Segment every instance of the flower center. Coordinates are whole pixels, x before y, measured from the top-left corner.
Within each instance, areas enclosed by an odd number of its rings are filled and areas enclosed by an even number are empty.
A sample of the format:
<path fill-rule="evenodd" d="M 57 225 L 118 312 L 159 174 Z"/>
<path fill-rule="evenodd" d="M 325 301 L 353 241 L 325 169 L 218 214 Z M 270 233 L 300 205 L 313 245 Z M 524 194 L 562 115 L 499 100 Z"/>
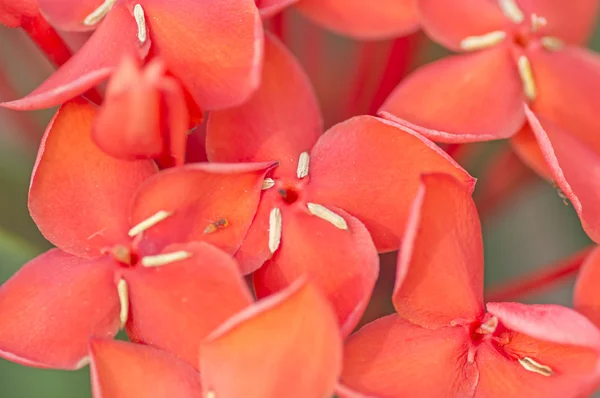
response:
<path fill-rule="evenodd" d="M 279 188 L 278 191 L 277 191 L 285 203 L 289 204 L 293 204 L 294 203 L 298 200 L 299 194 L 298 190 L 297 189 L 292 187 L 287 187 L 289 188 Z"/>

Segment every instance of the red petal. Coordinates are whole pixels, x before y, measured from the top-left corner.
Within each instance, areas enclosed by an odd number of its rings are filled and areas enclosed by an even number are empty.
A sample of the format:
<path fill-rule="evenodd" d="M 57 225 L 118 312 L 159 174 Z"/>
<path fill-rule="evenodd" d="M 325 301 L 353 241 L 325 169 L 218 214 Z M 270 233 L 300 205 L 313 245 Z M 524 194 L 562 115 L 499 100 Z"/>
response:
<path fill-rule="evenodd" d="M 516 135 L 511 138 L 510 143 L 515 152 L 523 162 L 540 176 L 545 179 L 552 180 L 552 172 L 550 171 L 536 138 L 529 124 L 526 124 Z"/>
<path fill-rule="evenodd" d="M 577 212 L 588 235 L 595 241 L 600 241 L 600 208 L 596 205 L 600 199 L 600 188 L 598 180 L 590 177 L 587 171 L 597 169 L 600 165 L 600 155 L 588 145 L 565 133 L 554 124 L 538 115 L 534 115 L 531 111 L 527 110 L 529 121 L 553 178 L 560 189 L 569 199 Z"/>
<path fill-rule="evenodd" d="M 282 224 L 281 244 L 271 260 L 264 264 L 254 275 L 254 283 L 257 296 L 264 297 L 285 288 L 298 278 L 305 275 L 322 289 L 334 306 L 344 335 L 348 335 L 354 328 L 360 319 L 369 300 L 379 271 L 379 259 L 368 232 L 360 222 L 340 209 L 330 206 L 329 209 L 345 219 L 349 230 L 343 230 L 320 218 L 312 215 L 298 202 L 298 206 L 281 208 Z"/>
<path fill-rule="evenodd" d="M 134 193 L 142 182 L 156 172 L 156 167 L 152 161 L 129 162 L 118 160 L 100 151 L 91 140 L 90 134 L 92 122 L 96 112 L 94 106 L 81 99 L 76 99 L 62 106 L 50 124 L 42 140 L 32 177 L 29 195 L 29 209 L 32 217 L 46 238 L 64 251 L 83 257 L 98 257 L 102 248 L 127 241 L 129 206 Z"/>
<path fill-rule="evenodd" d="M 300 0 L 254 0 L 260 12 L 261 18 L 265 19 L 269 18 L 277 14 L 286 8 L 299 1 Z"/>
<path fill-rule="evenodd" d="M 412 207 L 399 254 L 397 274 L 393 298 L 394 305 L 399 314 L 415 323 L 427 328 L 435 328 L 448 325 L 455 319 L 471 319 L 483 314 L 482 296 L 483 290 L 483 248 L 480 223 L 475 206 L 468 191 L 449 175 L 428 175 L 423 177 L 423 182 Z"/>
<path fill-rule="evenodd" d="M 322 294 L 312 285 L 298 281 L 287 289 L 236 315 L 211 335 L 200 349 L 200 368 L 205 391 L 211 391 L 219 398 L 276 398 L 281 397 L 298 398 L 331 396 L 341 370 L 342 343 L 334 313 Z"/>
<path fill-rule="evenodd" d="M 403 36 L 418 30 L 419 20 L 416 7 L 415 0 L 377 0 L 369 3 L 363 0 L 303 0 L 296 7 L 305 15 L 317 23 L 340 34 L 360 39 L 380 39 L 391 37 Z"/>
<path fill-rule="evenodd" d="M 103 4 L 104 0 L 80 0 L 75 2 L 71 0 L 36 0 L 44 17 L 54 26 L 65 31 L 85 31 L 94 29 L 96 26 L 88 26 L 84 25 L 84 20 L 96 9 Z"/>
<path fill-rule="evenodd" d="M 433 172 L 448 173 L 459 179 L 472 188 L 474 181 L 462 168 L 434 144 L 411 131 L 379 118 L 368 116 L 359 116 L 334 126 L 323 135 L 312 150 L 309 172 L 311 180 L 307 187 L 307 194 L 314 202 L 340 207 L 359 219 L 368 229 L 379 251 L 397 250 L 404 230 L 411 203 L 417 191 L 422 173 Z"/>
<path fill-rule="evenodd" d="M 461 50 L 460 43 L 465 37 L 482 35 L 499 30 L 504 30 L 510 22 L 502 12 L 496 1 L 486 0 L 460 0 L 450 2 L 446 0 L 416 0 L 423 28 L 432 39 L 450 49 L 457 51 Z"/>
<path fill-rule="evenodd" d="M 600 296 L 597 290 L 600 279 L 600 249 L 596 248 L 587 258 L 580 269 L 575 287 L 573 300 L 575 308 L 600 327 Z"/>
<path fill-rule="evenodd" d="M 114 7 L 101 23 L 98 29 L 78 52 L 58 70 L 32 92 L 21 99 L 3 103 L 2 106 L 17 110 L 31 110 L 52 107 L 63 103 L 83 93 L 107 78 L 124 56 L 128 54 L 137 58 L 145 56 L 148 50 L 149 42 L 141 49 L 137 37 L 138 28 L 135 20 L 129 10 L 125 7 Z"/>
<path fill-rule="evenodd" d="M 232 254 L 236 252 L 245 236 L 257 210 L 264 176 L 273 163 L 225 164 L 210 164 L 206 163 L 189 165 L 164 171 L 147 181 L 140 189 L 135 198 L 133 206 L 132 224 L 137 224 L 162 211 L 172 212 L 172 215 L 144 232 L 144 237 L 153 242 L 159 249 L 170 243 L 180 243 L 192 241 L 207 241 Z"/>
<path fill-rule="evenodd" d="M 188 259 L 157 267 L 147 268 L 139 267 L 123 274 L 129 285 L 129 291 L 131 314 L 127 327 L 129 337 L 133 341 L 152 345 L 171 352 L 196 368 L 198 361 L 198 347 L 201 341 L 218 326 L 234 314 L 252 303 L 252 297 L 243 278 L 239 273 L 237 265 L 229 255 L 206 243 L 193 243 L 185 245 L 173 245 L 166 248 L 165 254 L 182 250 L 193 255 Z"/>
<path fill-rule="evenodd" d="M 349 337 L 344 347 L 344 361 L 341 383 L 360 393 L 373 397 L 420 397 L 424 398 L 453 397 L 471 397 L 477 382 L 477 370 L 474 365 L 467 366 L 468 336 L 463 328 L 445 328 L 437 330 L 428 330 L 415 325 L 394 314 L 379 319 L 368 324 Z"/>
<path fill-rule="evenodd" d="M 407 126 L 436 141 L 443 142 L 465 142 L 484 141 L 509 137 L 518 131 L 524 121 L 522 105 L 524 100 L 522 84 L 512 56 L 505 46 L 471 54 L 451 56 L 422 67 L 408 77 L 395 89 L 379 111 L 380 115 Z"/>
<path fill-rule="evenodd" d="M 0 23 L 12 28 L 20 27 L 24 19 L 36 16 L 39 12 L 36 0 L 4 0 L 0 2 Z"/>
<path fill-rule="evenodd" d="M 281 162 L 276 173 L 285 173 L 295 176 L 299 156 L 301 152 L 310 150 L 323 131 L 322 121 L 316 97 L 306 74 L 292 54 L 273 36 L 267 34 L 263 75 L 261 85 L 249 101 L 239 107 L 210 114 L 207 129 L 207 152 L 209 160 L 217 162 L 236 162 L 277 160 Z"/>
<path fill-rule="evenodd" d="M 238 105 L 248 98 L 259 85 L 263 43 L 263 34 L 260 16 L 253 0 L 207 1 L 183 0 L 166 1 L 160 0 L 143 0 L 143 5 L 156 54 L 164 59 L 170 71 L 181 80 L 202 109 L 217 109 Z"/>
<path fill-rule="evenodd" d="M 94 398 L 128 398 L 133 397 L 156 398 L 172 397 L 183 398 L 201 397 L 200 375 L 190 366 L 178 360 L 169 353 L 150 347 L 117 341 L 94 339 L 90 344 L 92 389 Z"/>
<path fill-rule="evenodd" d="M 115 335 L 119 327 L 119 300 L 111 266 L 113 260 L 105 259 L 84 260 L 73 256 L 56 249 L 52 249 L 27 263 L 10 279 L 0 287 L 0 317 L 5 320 L 0 331 L 0 356 L 23 365 L 64 369 L 76 369 L 86 365 L 87 345 L 91 336 L 110 337 Z"/>

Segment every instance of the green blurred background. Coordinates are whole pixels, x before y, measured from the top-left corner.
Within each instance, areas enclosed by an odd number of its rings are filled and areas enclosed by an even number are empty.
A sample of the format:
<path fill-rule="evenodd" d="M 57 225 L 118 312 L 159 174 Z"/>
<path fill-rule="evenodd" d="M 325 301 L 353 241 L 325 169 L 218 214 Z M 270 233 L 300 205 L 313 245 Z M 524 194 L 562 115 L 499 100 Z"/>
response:
<path fill-rule="evenodd" d="M 483 221 L 486 258 L 486 286 L 502 283 L 574 252 L 590 243 L 581 228 L 572 206 L 565 206 L 554 187 L 540 180 L 534 180 Z M 26 205 L 28 184 L 40 136 L 53 111 L 18 113 L 0 109 L 0 282 L 6 280 L 27 261 L 50 247 L 29 217 Z M 361 50 L 352 41 L 329 34 L 320 42 L 307 39 L 321 34 L 294 13 L 285 18 L 288 24 L 288 43 L 303 62 L 317 86 L 328 126 L 344 116 L 339 107 L 345 98 L 344 91 L 353 75 L 357 73 L 353 62 Z M 65 372 L 27 368 L 0 359 L 0 398 L 90 398 L 88 367 L 76 372 Z M 0 26 L 0 101 L 11 99 L 27 93 L 51 73 L 52 67 L 20 31 Z M 395 259 L 393 254 L 384 256 L 380 280 L 365 321 L 392 311 L 389 298 L 394 275 L 393 263 Z M 570 304 L 573 281 L 567 281 L 551 291 L 528 298 L 528 302 L 536 302 Z M 442 49 L 423 39 L 419 52 L 419 60 L 413 66 L 444 54 Z M 477 177 L 487 157 L 482 156 L 467 167 Z M 486 154 L 503 147 L 501 143 L 484 144 Z M 600 35 L 597 30 L 590 47 L 600 51 Z M 375 51 L 369 69 L 382 68 Z M 355 113 L 366 113 L 366 105 L 356 104 Z M 0 318 L 0 327 L 12 320 Z M 365 88 L 364 97 L 368 99 L 369 94 Z"/>

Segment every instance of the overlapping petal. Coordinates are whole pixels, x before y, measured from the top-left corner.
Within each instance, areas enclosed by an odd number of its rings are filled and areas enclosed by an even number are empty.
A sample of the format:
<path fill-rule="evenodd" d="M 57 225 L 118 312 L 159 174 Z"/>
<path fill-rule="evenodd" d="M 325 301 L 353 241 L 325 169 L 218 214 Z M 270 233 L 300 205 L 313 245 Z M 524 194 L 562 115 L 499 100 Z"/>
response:
<path fill-rule="evenodd" d="M 473 320 L 477 317 L 483 315 L 483 250 L 481 228 L 475 206 L 467 189 L 450 176 L 442 175 L 425 175 L 419 192 L 414 200 L 399 254 L 397 275 L 393 297 L 394 306 L 400 315 L 416 324 L 429 328 L 437 328 L 448 325 L 453 321 L 459 319 Z"/>
<path fill-rule="evenodd" d="M 281 208 L 282 226 L 281 244 L 272 258 L 254 273 L 254 286 L 258 297 L 264 297 L 283 289 L 299 278 L 305 276 L 321 288 L 333 305 L 344 335 L 350 334 L 360 319 L 369 300 L 379 271 L 379 260 L 375 248 L 367 230 L 359 221 L 339 208 L 330 206 L 329 209 L 344 219 L 347 229 L 341 229 L 299 207 Z"/>
<path fill-rule="evenodd" d="M 470 54 L 450 56 L 420 68 L 407 77 L 391 94 L 379 111 L 379 115 L 407 126 L 436 141 L 445 142 L 472 142 L 506 138 L 516 133 L 525 121 L 522 106 L 524 100 L 522 83 L 512 55 L 507 46 L 498 47 Z"/>
<path fill-rule="evenodd" d="M 271 398 L 286 397 L 295 398 L 331 396 L 341 370 L 342 343 L 335 315 L 325 297 L 312 285 L 300 280 L 283 291 L 263 300 L 232 318 L 213 333 L 200 348 L 200 369 L 204 390 L 213 392 L 217 397 L 230 398 L 244 397 L 251 398 Z"/>
<path fill-rule="evenodd" d="M 36 0 L 44 17 L 54 26 L 62 30 L 69 31 L 85 31 L 94 29 L 97 25 L 85 25 L 84 20 L 101 5 L 103 4 L 104 0 L 80 0 L 75 2 L 71 0 Z"/>
<path fill-rule="evenodd" d="M 291 5 L 295 3 L 300 0 L 254 0 L 260 12 L 261 17 L 264 19 L 269 18 L 275 15 Z"/>
<path fill-rule="evenodd" d="M 150 347 L 118 341 L 95 339 L 90 342 L 92 391 L 94 398 L 122 398 L 135 397 L 158 398 L 170 397 L 187 398 L 196 398 L 201 396 L 200 376 L 195 369 L 178 359 L 170 353 Z"/>
<path fill-rule="evenodd" d="M 90 337 L 113 337 L 119 328 L 119 299 L 109 259 L 96 259 L 92 260 L 80 259 L 57 249 L 53 249 L 28 262 L 10 279 L 0 287 L 0 317 L 5 320 L 0 330 L 0 356 L 24 365 L 65 369 L 77 369 L 87 364 L 87 345 Z"/>
<path fill-rule="evenodd" d="M 26 18 L 33 17 L 39 13 L 38 8 L 38 3 L 34 0 L 23 0 L 11 1 L 5 0 L 0 3 L 0 23 L 13 28 L 20 27 L 25 17 Z"/>
<path fill-rule="evenodd" d="M 419 26 L 419 20 L 415 0 L 377 0 L 373 2 L 367 2 L 363 0 L 301 0 L 296 7 L 305 15 L 317 23 L 340 34 L 360 39 L 380 39 L 405 35 L 416 31 Z"/>
<path fill-rule="evenodd" d="M 323 131 L 322 121 L 317 100 L 308 77 L 292 54 L 273 35 L 267 35 L 261 85 L 248 102 L 236 108 L 210 113 L 207 129 L 207 154 L 210 161 L 225 162 L 268 161 L 275 160 L 281 162 L 276 171 L 278 175 L 284 174 L 295 176 L 299 153 L 310 150 Z"/>
<path fill-rule="evenodd" d="M 116 159 L 106 154 L 96 147 L 91 138 L 91 129 L 96 110 L 94 106 L 81 99 L 75 99 L 62 106 L 47 129 L 41 144 L 32 177 L 29 193 L 29 209 L 32 217 L 40 230 L 48 240 L 63 250 L 77 256 L 88 257 L 98 256 L 102 248 L 127 241 L 129 209 L 130 201 L 141 183 L 156 172 L 156 167 L 152 161 L 143 161 L 129 162 Z"/>
<path fill-rule="evenodd" d="M 600 280 L 600 249 L 596 248 L 593 252 L 589 254 L 585 261 L 582 265 L 578 275 L 575 287 L 573 301 L 574 307 L 583 314 L 595 324 L 600 327 L 600 295 L 598 295 L 598 284 Z"/>
<path fill-rule="evenodd" d="M 397 250 L 405 227 L 410 205 L 419 186 L 421 173 L 434 172 L 446 173 L 454 176 L 472 188 L 474 181 L 461 167 L 435 145 L 411 131 L 379 118 L 368 116 L 359 116 L 338 124 L 326 132 L 319 140 L 311 152 L 310 175 L 311 180 L 307 187 L 307 196 L 315 202 L 340 207 L 359 219 L 368 229 L 379 251 L 388 251 Z"/>

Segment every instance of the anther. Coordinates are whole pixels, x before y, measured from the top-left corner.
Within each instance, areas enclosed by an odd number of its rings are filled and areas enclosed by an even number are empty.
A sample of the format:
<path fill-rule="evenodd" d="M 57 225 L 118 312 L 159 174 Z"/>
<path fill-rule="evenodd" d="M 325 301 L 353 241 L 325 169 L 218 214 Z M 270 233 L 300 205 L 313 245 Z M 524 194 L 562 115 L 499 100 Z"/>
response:
<path fill-rule="evenodd" d="M 548 50 L 554 51 L 561 50 L 564 46 L 564 42 L 559 39 L 555 37 L 549 36 L 545 36 L 540 39 L 540 41 L 543 47 Z"/>
<path fill-rule="evenodd" d="M 227 218 L 222 218 L 208 225 L 203 232 L 205 234 L 210 234 L 216 232 L 217 230 L 225 228 L 229 226 L 229 223 Z"/>
<path fill-rule="evenodd" d="M 348 230 L 347 224 L 343 217 L 323 206 L 318 204 L 312 203 L 307 203 L 307 206 L 310 213 L 330 223 L 336 227 L 343 230 Z"/>
<path fill-rule="evenodd" d="M 216 395 L 214 391 L 210 390 L 206 392 L 205 398 L 216 398 Z"/>
<path fill-rule="evenodd" d="M 495 31 L 479 36 L 471 36 L 467 37 L 460 42 L 460 47 L 464 50 L 470 51 L 477 50 L 493 46 L 501 42 L 505 39 L 506 35 L 506 31 Z"/>
<path fill-rule="evenodd" d="M 119 316 L 121 329 L 123 328 L 128 320 L 129 310 L 129 305 L 128 284 L 124 279 L 120 279 L 117 285 L 117 289 L 120 303 L 120 312 Z"/>
<path fill-rule="evenodd" d="M 138 32 L 137 36 L 141 44 L 145 43 L 147 39 L 147 31 L 144 10 L 140 4 L 136 4 L 134 7 L 134 17 L 136 21 L 138 28 Z"/>
<path fill-rule="evenodd" d="M 76 363 L 75 370 L 77 370 L 81 369 L 90 364 L 91 360 L 89 356 L 85 356 L 87 357 L 83 357 L 77 364 Z"/>
<path fill-rule="evenodd" d="M 498 0 L 501 9 L 505 16 L 515 23 L 520 24 L 524 19 L 524 14 L 518 6 L 515 0 Z"/>
<path fill-rule="evenodd" d="M 160 254 L 161 255 L 148 256 L 142 257 L 141 262 L 143 266 L 148 267 L 157 267 L 169 264 L 174 262 L 183 260 L 191 257 L 192 253 L 184 251 L 176 251 L 176 252 Z"/>
<path fill-rule="evenodd" d="M 129 230 L 128 235 L 131 237 L 135 236 L 146 230 L 167 218 L 173 213 L 161 210 L 155 214 L 136 225 Z"/>
<path fill-rule="evenodd" d="M 86 26 L 93 26 L 100 22 L 108 13 L 113 7 L 117 0 L 105 0 L 103 4 L 102 4 L 86 17 L 82 23 Z"/>
<path fill-rule="evenodd" d="M 308 152 L 302 152 L 299 157 L 299 160 L 297 170 L 297 177 L 301 179 L 307 176 L 309 171 L 309 169 L 310 157 Z"/>
<path fill-rule="evenodd" d="M 527 370 L 547 377 L 551 376 L 555 373 L 549 366 L 543 365 L 528 357 L 518 358 L 519 363 Z"/>
<path fill-rule="evenodd" d="M 269 220 L 269 237 L 268 244 L 271 255 L 273 255 L 280 245 L 282 233 L 282 219 L 281 212 L 279 208 L 273 208 L 270 213 Z"/>
<path fill-rule="evenodd" d="M 517 63 L 520 76 L 523 84 L 524 92 L 525 96 L 530 100 L 534 100 L 536 96 L 536 87 L 532 72 L 531 65 L 528 59 L 525 55 L 521 55 L 519 58 Z"/>
<path fill-rule="evenodd" d="M 531 16 L 531 31 L 535 33 L 535 32 L 539 31 L 540 28 L 546 26 L 547 22 L 546 18 L 538 16 L 537 14 L 533 13 Z"/>
<path fill-rule="evenodd" d="M 271 178 L 265 178 L 262 184 L 261 190 L 267 190 L 274 186 L 276 181 Z"/>
<path fill-rule="evenodd" d="M 479 328 L 479 332 L 483 334 L 491 334 L 495 332 L 499 322 L 497 317 L 493 316 L 485 322 L 481 324 Z"/>

